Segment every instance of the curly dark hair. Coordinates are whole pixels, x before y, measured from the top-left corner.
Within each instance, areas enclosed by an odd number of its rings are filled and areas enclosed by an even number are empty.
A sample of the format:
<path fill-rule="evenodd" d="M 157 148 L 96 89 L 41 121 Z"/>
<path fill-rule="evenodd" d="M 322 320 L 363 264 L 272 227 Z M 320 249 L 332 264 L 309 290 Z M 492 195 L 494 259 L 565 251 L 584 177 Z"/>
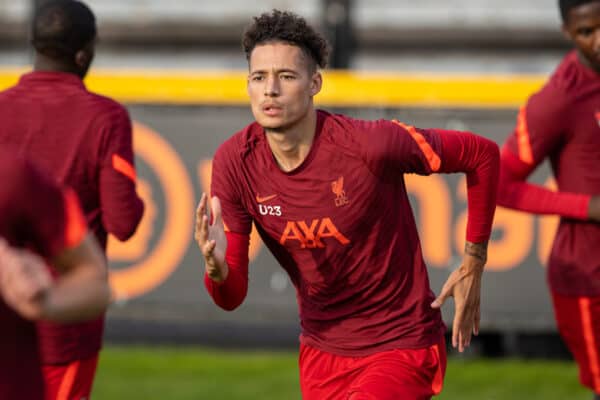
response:
<path fill-rule="evenodd" d="M 326 68 L 329 51 L 329 47 L 326 40 L 308 24 L 305 19 L 291 12 L 282 11 L 275 9 L 268 13 L 264 13 L 257 17 L 253 17 L 254 21 L 245 31 L 242 40 L 242 45 L 248 61 L 254 48 L 259 45 L 271 42 L 282 42 L 297 46 L 314 62 L 313 66 L 315 69 L 317 65 L 322 68 Z"/>
<path fill-rule="evenodd" d="M 568 16 L 571 9 L 587 3 L 590 3 L 599 0 L 559 0 L 559 5 L 562 21 L 563 23 L 567 23 L 568 19 Z"/>

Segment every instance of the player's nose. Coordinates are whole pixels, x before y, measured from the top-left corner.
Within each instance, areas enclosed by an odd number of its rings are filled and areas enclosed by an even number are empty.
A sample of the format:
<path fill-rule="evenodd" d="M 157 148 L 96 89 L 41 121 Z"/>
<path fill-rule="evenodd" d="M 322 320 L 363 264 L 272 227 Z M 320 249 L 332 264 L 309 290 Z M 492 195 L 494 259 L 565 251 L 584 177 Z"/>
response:
<path fill-rule="evenodd" d="M 273 76 L 268 76 L 265 80 L 264 95 L 270 97 L 277 96 L 280 92 L 279 83 L 277 78 Z"/>

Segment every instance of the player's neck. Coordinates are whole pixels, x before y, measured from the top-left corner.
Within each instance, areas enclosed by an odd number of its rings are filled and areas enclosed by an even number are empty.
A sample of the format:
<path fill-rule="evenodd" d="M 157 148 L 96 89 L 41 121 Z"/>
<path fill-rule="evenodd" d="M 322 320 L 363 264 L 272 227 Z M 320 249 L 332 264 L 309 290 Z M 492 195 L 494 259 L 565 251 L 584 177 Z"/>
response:
<path fill-rule="evenodd" d="M 316 133 L 317 115 L 314 109 L 302 119 L 292 126 L 283 130 L 266 130 L 267 141 L 276 161 L 282 170 L 287 172 L 296 169 L 305 159 L 309 153 Z"/>
<path fill-rule="evenodd" d="M 65 63 L 61 61 L 55 60 L 40 54 L 36 54 L 33 67 L 33 71 L 57 72 L 70 73 L 79 76 L 75 67 L 74 66 L 70 66 Z"/>

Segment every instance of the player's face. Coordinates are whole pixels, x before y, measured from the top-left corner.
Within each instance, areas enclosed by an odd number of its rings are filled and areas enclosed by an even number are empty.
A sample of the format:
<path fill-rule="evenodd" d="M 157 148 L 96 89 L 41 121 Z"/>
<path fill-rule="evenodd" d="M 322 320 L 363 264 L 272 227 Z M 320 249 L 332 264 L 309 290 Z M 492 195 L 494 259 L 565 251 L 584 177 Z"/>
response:
<path fill-rule="evenodd" d="M 310 61 L 299 47 L 279 42 L 274 42 L 256 46 L 252 51 L 249 62 L 249 73 L 247 87 L 253 114 L 256 121 L 267 130 L 276 131 L 284 131 L 292 127 L 305 118 L 313 109 L 313 96 L 319 92 L 321 87 L 321 75 L 311 65 Z"/>
<path fill-rule="evenodd" d="M 567 20 L 563 27 L 563 30 L 567 37 L 573 41 L 581 56 L 583 61 L 588 65 L 598 71 L 600 71 L 600 1 L 594 1 L 572 8 L 569 12 Z"/>

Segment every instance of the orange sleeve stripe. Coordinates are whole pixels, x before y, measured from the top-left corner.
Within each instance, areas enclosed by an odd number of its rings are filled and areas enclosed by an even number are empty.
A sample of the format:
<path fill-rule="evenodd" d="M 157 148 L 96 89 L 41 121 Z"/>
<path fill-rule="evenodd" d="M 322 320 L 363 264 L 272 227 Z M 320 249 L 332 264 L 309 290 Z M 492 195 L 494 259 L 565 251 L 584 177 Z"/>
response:
<path fill-rule="evenodd" d="M 58 390 L 56 400 L 70 400 L 72 397 L 71 392 L 74 386 L 75 381 L 80 365 L 80 361 L 78 360 L 72 363 L 68 366 Z"/>
<path fill-rule="evenodd" d="M 392 120 L 392 122 L 400 126 L 407 131 L 415 141 L 425 156 L 432 171 L 437 172 L 440 168 L 441 164 L 441 160 L 438 154 L 437 155 L 430 145 L 423 136 L 414 127 L 400 122 L 396 120 Z"/>
<path fill-rule="evenodd" d="M 524 105 L 520 110 L 517 119 L 517 125 L 516 130 L 519 158 L 524 162 L 530 165 L 534 163 L 533 155 L 530 140 L 530 135 L 528 129 L 526 115 L 526 108 Z"/>
<path fill-rule="evenodd" d="M 87 224 L 79 203 L 76 193 L 71 189 L 67 189 L 64 194 L 65 200 L 65 244 L 66 248 L 71 248 L 80 244 L 84 238 L 87 232 Z"/>
<path fill-rule="evenodd" d="M 133 181 L 137 180 L 136 179 L 136 171 L 133 165 L 119 155 L 117 154 L 113 154 L 112 159 L 112 165 L 115 170 L 121 173 Z"/>
<path fill-rule="evenodd" d="M 597 348 L 593 330 L 591 313 L 590 308 L 590 299 L 583 297 L 579 299 L 579 305 L 581 316 L 581 320 L 588 358 L 590 365 L 589 365 L 593 380 L 594 391 L 600 394 L 600 372 Z"/>

